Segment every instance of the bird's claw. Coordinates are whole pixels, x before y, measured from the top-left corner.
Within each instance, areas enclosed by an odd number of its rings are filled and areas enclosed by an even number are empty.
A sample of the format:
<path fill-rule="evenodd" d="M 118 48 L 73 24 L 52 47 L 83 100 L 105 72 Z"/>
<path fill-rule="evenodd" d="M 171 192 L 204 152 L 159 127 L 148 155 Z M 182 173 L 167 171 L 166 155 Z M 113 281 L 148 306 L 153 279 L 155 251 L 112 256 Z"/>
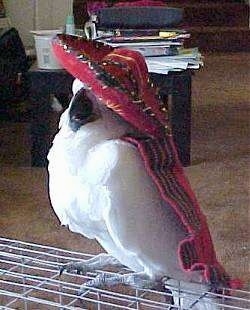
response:
<path fill-rule="evenodd" d="M 64 264 L 63 266 L 60 266 L 59 269 L 59 276 L 61 276 L 65 269 L 66 268 Z"/>
<path fill-rule="evenodd" d="M 113 279 L 112 275 L 107 274 L 103 273 L 98 275 L 94 278 L 81 285 L 79 290 L 78 291 L 77 295 L 79 296 L 83 296 L 86 293 L 92 288 L 98 288 L 100 289 L 105 287 L 106 286 L 111 286 L 115 284 L 117 280 L 117 278 L 116 276 L 113 282 L 112 279 Z M 111 282 L 110 284 L 110 280 L 111 278 Z"/>
<path fill-rule="evenodd" d="M 85 266 L 84 262 L 72 262 L 65 264 L 61 266 L 60 265 L 59 272 L 59 276 L 61 276 L 64 271 L 69 272 L 71 272 L 75 270 L 77 274 L 85 274 L 88 270 L 87 266 Z"/>
<path fill-rule="evenodd" d="M 76 271 L 78 275 L 79 274 L 85 274 L 86 272 L 104 268 L 104 267 L 111 266 L 120 267 L 122 266 L 120 262 L 112 256 L 108 254 L 104 253 L 102 253 L 97 255 L 92 258 L 88 259 L 87 260 L 70 262 L 61 266 L 60 267 L 59 274 L 62 275 L 62 274 L 65 270 L 68 272 Z"/>
<path fill-rule="evenodd" d="M 83 284 L 83 286 L 82 284 L 77 292 L 77 296 L 79 297 L 82 297 L 86 294 L 89 289 L 87 285 Z"/>

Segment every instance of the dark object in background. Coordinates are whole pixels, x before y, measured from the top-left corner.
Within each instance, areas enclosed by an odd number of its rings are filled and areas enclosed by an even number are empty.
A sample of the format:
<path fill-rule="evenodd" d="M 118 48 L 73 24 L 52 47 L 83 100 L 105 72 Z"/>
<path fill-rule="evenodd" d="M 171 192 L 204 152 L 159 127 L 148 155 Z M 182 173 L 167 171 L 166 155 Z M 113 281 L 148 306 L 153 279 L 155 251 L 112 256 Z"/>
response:
<path fill-rule="evenodd" d="M 120 26 L 126 24 L 128 18 L 131 11 L 126 11 L 127 7 L 130 10 L 135 7 L 136 0 L 106 0 L 104 1 L 97 1 L 104 5 L 108 9 L 112 8 L 118 9 L 122 12 L 121 16 L 121 20 L 118 19 L 119 25 L 119 28 L 124 28 L 124 26 Z M 73 12 L 75 19 L 75 25 L 80 29 L 84 28 L 84 24 L 89 20 L 88 7 L 93 1 L 89 0 L 73 0 Z M 142 9 L 145 5 L 138 4 L 137 10 L 136 14 L 131 18 L 135 20 L 131 23 L 131 26 L 137 24 L 139 19 L 147 17 L 147 21 L 151 20 L 146 27 L 149 27 L 152 23 L 152 18 L 148 17 L 142 12 L 138 19 L 137 11 L 142 11 Z M 165 10 L 168 7 L 163 7 L 165 2 L 167 6 L 167 0 L 158 1 L 156 0 L 152 1 L 150 5 L 147 6 L 151 8 L 149 8 L 147 14 L 151 15 L 152 13 L 150 9 L 158 7 L 158 11 L 161 8 Z M 183 14 L 182 13 L 180 8 L 175 8 L 175 13 L 172 10 L 171 14 Z M 105 19 L 103 14 L 101 23 L 105 23 L 105 26 L 107 29 L 110 24 L 109 22 L 106 26 L 106 17 Z M 158 25 L 157 21 L 158 16 L 153 17 L 153 24 Z M 173 23 L 173 17 L 175 18 L 178 16 L 169 16 L 169 11 L 167 17 L 172 19 L 168 21 Z M 163 15 L 167 13 L 160 13 L 160 18 L 165 16 Z M 139 25 L 134 28 L 138 28 L 141 26 Z M 160 7 L 159 5 L 162 1 L 162 5 Z M 130 3 L 134 3 L 133 7 Z M 116 24 L 112 22 L 112 26 Z M 150 1 L 145 1 L 145 3 L 150 2 Z M 112 10 L 111 13 L 106 13 L 112 15 Z M 166 23 L 164 21 L 164 26 Z M 176 11 L 179 10 L 179 13 Z M 155 28 L 159 28 L 158 26 Z"/>
<path fill-rule="evenodd" d="M 119 28 L 130 28 L 134 29 L 143 28 L 161 28 L 174 27 L 178 25 L 182 20 L 183 10 L 179 8 L 163 7 L 152 6 L 150 7 L 114 7 L 104 8 L 100 10 L 97 14 L 98 22 L 98 28 L 112 28 L 110 29 Z"/>
<path fill-rule="evenodd" d="M 27 97 L 28 93 L 28 81 L 25 75 L 26 75 L 30 65 L 27 57 L 25 51 L 23 44 L 18 32 L 14 27 L 9 29 L 2 29 L 0 32 L 0 110 L 4 111 L 8 109 L 10 105 L 23 100 Z"/>

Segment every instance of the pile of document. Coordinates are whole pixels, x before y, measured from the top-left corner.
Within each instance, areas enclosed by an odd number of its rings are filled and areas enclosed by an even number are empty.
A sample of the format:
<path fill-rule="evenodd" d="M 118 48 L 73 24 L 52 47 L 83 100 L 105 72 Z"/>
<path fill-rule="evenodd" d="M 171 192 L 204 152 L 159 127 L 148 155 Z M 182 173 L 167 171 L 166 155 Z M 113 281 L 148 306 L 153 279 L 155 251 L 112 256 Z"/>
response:
<path fill-rule="evenodd" d="M 203 64 L 202 57 L 198 49 L 199 48 L 189 48 L 187 49 L 183 47 L 184 40 L 189 38 L 191 35 L 183 30 L 160 30 L 152 32 L 153 31 L 126 30 L 121 31 L 118 32 L 113 35 L 107 35 L 103 34 L 96 39 L 99 41 L 116 48 L 121 47 L 127 48 L 138 51 L 145 57 L 149 72 L 152 72 L 166 74 L 170 71 L 179 71 L 189 69 L 199 69 Z"/>
<path fill-rule="evenodd" d="M 159 56 L 155 57 L 149 56 L 150 57 L 145 57 L 149 72 L 152 72 L 166 74 L 170 71 L 179 71 L 189 69 L 199 69 L 203 64 L 202 56 L 201 55 L 197 48 L 192 48 L 186 49 L 182 47 L 181 47 L 176 50 L 178 50 L 178 54 L 171 56 Z"/>

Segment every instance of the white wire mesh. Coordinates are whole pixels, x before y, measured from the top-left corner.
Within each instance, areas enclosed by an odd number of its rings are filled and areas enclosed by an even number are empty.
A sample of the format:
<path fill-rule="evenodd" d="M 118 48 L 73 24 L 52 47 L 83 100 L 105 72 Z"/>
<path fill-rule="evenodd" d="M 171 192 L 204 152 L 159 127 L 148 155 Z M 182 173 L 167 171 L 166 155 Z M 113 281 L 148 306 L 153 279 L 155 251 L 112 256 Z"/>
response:
<path fill-rule="evenodd" d="M 4 238 L 0 238 L 0 309 L 23 309 L 27 310 L 36 309 L 95 309 L 99 310 L 114 309 L 170 309 L 171 304 L 171 293 L 167 291 L 163 292 L 148 290 L 141 290 L 133 289 L 122 286 L 110 289 L 102 289 L 90 288 L 83 296 L 79 297 L 77 293 L 81 285 L 88 280 L 92 279 L 99 273 L 109 273 L 112 271 L 100 270 L 95 273 L 88 273 L 85 275 L 80 275 L 72 273 L 66 273 L 59 277 L 59 267 L 68 262 L 90 259 L 92 255 L 82 253 L 67 251 L 62 249 L 14 240 Z M 220 295 L 207 292 L 206 297 L 212 296 L 217 297 L 222 309 L 231 309 L 246 310 L 250 308 L 249 292 L 240 290 L 231 290 L 230 296 L 222 294 Z M 204 292 L 188 292 L 193 296 L 195 295 L 198 302 L 202 302 L 202 297 Z M 170 288 L 183 294 L 183 290 L 179 287 Z M 121 269 L 115 273 L 127 273 L 128 269 Z M 179 305 L 172 308 L 179 309 Z"/>

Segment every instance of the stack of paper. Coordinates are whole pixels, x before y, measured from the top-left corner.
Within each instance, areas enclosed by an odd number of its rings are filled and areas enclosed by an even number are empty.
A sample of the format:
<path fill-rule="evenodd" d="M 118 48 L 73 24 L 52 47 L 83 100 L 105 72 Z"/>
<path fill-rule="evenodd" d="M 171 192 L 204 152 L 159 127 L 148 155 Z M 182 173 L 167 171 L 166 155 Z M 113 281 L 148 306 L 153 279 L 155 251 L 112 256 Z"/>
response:
<path fill-rule="evenodd" d="M 198 50 L 198 48 L 189 48 L 191 49 L 178 48 L 178 52 L 176 55 L 172 56 L 145 57 L 149 72 L 153 72 L 157 73 L 166 74 L 170 71 L 179 71 L 189 69 L 199 69 L 202 65 L 203 67 L 203 62 L 202 57 Z"/>
<path fill-rule="evenodd" d="M 169 49 L 173 49 L 179 46 L 182 46 L 184 39 L 191 37 L 187 32 L 172 30 L 174 31 L 153 31 L 155 30 L 142 31 L 136 30 L 133 34 L 132 30 L 124 30 L 119 32 L 112 36 L 106 37 L 99 37 L 97 40 L 113 47 L 123 47 L 138 50 L 143 53 L 144 56 L 167 55 L 169 54 Z M 171 55 L 174 54 L 172 50 Z"/>
<path fill-rule="evenodd" d="M 149 72 L 152 72 L 166 74 L 170 71 L 174 71 L 190 69 L 198 69 L 203 64 L 201 55 L 197 48 L 189 49 L 184 49 L 183 46 L 184 40 L 190 37 L 190 34 L 180 30 L 168 30 L 153 32 L 138 32 L 138 29 L 134 34 L 131 29 L 130 31 L 116 34 L 116 35 L 106 37 L 104 36 L 97 39 L 98 41 L 116 48 L 122 47 L 138 51 L 145 57 Z"/>

